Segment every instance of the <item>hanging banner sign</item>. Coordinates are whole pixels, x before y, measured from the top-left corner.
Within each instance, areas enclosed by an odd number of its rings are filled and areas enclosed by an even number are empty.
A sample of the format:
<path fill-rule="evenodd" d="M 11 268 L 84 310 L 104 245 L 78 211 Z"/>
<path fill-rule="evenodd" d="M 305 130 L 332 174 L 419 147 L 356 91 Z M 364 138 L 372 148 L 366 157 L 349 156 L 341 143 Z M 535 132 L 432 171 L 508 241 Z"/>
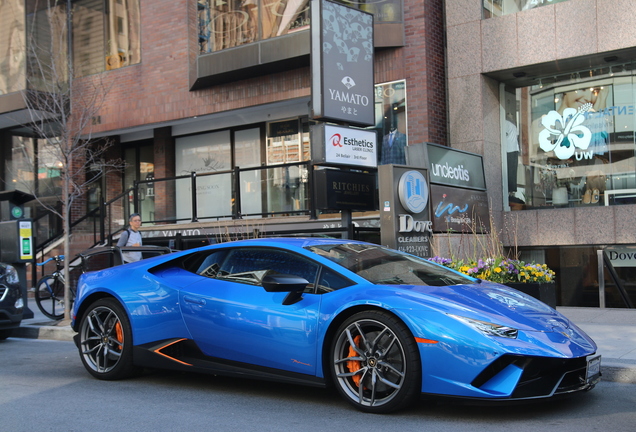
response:
<path fill-rule="evenodd" d="M 316 119 L 343 122 L 359 126 L 375 126 L 374 91 L 374 56 L 373 15 L 368 13 L 326 0 L 311 0 L 311 43 L 312 117 Z"/>

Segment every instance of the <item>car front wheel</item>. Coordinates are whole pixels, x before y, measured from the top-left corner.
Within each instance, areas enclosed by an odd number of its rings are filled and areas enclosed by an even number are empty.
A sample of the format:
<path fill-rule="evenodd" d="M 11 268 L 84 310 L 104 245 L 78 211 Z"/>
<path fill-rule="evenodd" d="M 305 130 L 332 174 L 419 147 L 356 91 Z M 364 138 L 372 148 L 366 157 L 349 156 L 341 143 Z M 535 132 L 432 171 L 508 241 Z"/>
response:
<path fill-rule="evenodd" d="M 91 305 L 82 318 L 79 331 L 79 350 L 81 359 L 86 369 L 96 378 L 108 380 L 113 380 L 126 378 L 138 372 L 132 361 L 132 332 L 128 317 L 119 303 L 113 299 L 100 299 Z"/>
<path fill-rule="evenodd" d="M 331 346 L 331 370 L 335 385 L 344 398 L 361 411 L 376 413 L 386 413 L 404 408 L 413 402 L 421 387 L 421 364 L 416 342 L 407 327 L 399 320 L 389 313 L 380 311 L 368 311 L 354 314 L 339 327 Z"/>

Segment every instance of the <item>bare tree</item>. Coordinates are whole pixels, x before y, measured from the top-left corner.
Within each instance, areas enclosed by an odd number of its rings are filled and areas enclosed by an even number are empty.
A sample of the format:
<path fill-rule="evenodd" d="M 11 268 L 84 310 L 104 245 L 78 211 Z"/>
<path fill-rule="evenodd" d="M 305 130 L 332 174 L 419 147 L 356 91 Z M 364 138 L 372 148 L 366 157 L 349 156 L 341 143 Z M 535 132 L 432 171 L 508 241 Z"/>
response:
<path fill-rule="evenodd" d="M 44 5 L 39 12 L 33 14 L 27 24 L 27 90 L 24 94 L 30 122 L 26 125 L 40 141 L 38 157 L 55 163 L 60 171 L 61 190 L 58 199 L 61 209 L 40 198 L 37 190 L 29 191 L 41 205 L 63 220 L 63 245 L 65 257 L 70 258 L 71 211 L 78 200 L 86 195 L 89 186 L 100 176 L 122 168 L 124 164 L 120 159 L 106 159 L 108 149 L 113 145 L 112 141 L 93 138 L 92 131 L 109 90 L 99 75 L 76 81 L 71 53 L 70 34 L 72 11 L 67 8 L 71 1 L 42 0 Z M 64 261 L 65 291 L 65 300 L 70 298 L 69 258 Z M 64 318 L 70 319 L 70 301 L 64 303 Z M 94 175 L 88 176 L 89 170 Z"/>

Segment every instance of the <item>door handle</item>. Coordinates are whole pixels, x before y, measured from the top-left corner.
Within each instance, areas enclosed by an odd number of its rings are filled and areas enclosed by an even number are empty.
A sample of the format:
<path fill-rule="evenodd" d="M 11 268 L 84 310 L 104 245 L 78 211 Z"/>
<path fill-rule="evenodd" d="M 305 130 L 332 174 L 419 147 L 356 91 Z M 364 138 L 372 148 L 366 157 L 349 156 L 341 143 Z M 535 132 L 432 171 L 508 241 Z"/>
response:
<path fill-rule="evenodd" d="M 185 296 L 183 298 L 185 302 L 191 303 L 199 305 L 203 305 L 202 306 L 206 304 L 206 302 L 204 299 L 187 295 L 183 295 Z"/>

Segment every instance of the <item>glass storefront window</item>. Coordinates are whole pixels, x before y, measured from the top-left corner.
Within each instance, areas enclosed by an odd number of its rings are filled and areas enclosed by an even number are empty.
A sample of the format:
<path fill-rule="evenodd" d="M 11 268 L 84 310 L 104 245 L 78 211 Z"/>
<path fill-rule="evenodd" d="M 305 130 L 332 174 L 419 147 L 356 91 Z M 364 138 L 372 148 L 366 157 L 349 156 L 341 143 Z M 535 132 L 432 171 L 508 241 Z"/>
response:
<path fill-rule="evenodd" d="M 523 248 L 519 250 L 521 259 L 527 262 L 535 261 L 544 263 L 556 273 L 555 284 L 557 305 L 569 307 L 599 307 L 603 297 L 604 307 L 613 308 L 627 308 L 636 303 L 636 268 L 632 260 L 619 257 L 611 251 L 624 251 L 633 252 L 636 245 L 607 246 L 599 245 L 597 246 L 582 246 L 552 247 L 543 249 Z M 599 253 L 602 249 L 607 254 L 612 266 L 611 272 L 606 262 L 599 267 Z M 620 282 L 619 286 L 611 275 L 613 270 Z M 598 273 L 601 268 L 603 273 Z"/>
<path fill-rule="evenodd" d="M 407 132 L 406 91 L 406 84 L 404 80 L 375 85 L 375 113 L 376 125 L 373 129 L 377 131 L 379 144 L 378 155 L 378 164 L 406 164 L 406 146 L 408 145 Z"/>
<path fill-rule="evenodd" d="M 219 2 L 212 0 L 197 0 L 198 12 L 199 44 L 201 54 L 209 53 L 250 43 L 309 29 L 310 15 L 310 0 L 234 0 Z M 340 0 L 339 2 L 350 7 L 362 10 L 373 14 L 376 22 L 402 22 L 402 0 Z"/>
<path fill-rule="evenodd" d="M 305 161 L 310 159 L 309 135 L 307 119 L 303 120 L 301 125 L 301 120 L 299 118 L 294 119 L 267 123 L 267 166 L 271 165 Z"/>
<path fill-rule="evenodd" d="M 154 179 L 154 153 L 152 144 L 144 143 L 140 143 L 125 149 L 125 156 L 126 165 L 124 173 L 124 188 L 129 189 L 135 187 L 135 182 L 139 181 L 144 182 L 139 185 L 138 192 L 138 208 L 134 209 L 134 196 L 131 192 L 128 198 L 128 215 L 136 211 L 140 213 L 144 222 L 155 220 L 155 198 L 154 183 L 145 181 Z M 97 183 L 93 186 L 98 187 Z"/>
<path fill-rule="evenodd" d="M 15 136 L 12 139 L 12 147 L 10 157 L 5 159 L 5 168 L 7 184 L 5 185 L 5 189 L 14 189 L 23 191 L 31 194 L 35 188 L 35 152 L 33 139 Z"/>
<path fill-rule="evenodd" d="M 60 196 L 62 192 L 62 185 L 61 174 L 62 166 L 59 141 L 57 142 L 52 137 L 47 140 L 41 139 L 37 140 L 38 155 L 37 160 L 37 182 L 36 191 L 37 195 L 45 197 L 56 196 Z"/>
<path fill-rule="evenodd" d="M 634 133 L 636 120 L 634 77 L 631 73 L 631 66 L 622 66 L 620 74 L 608 69 L 602 74 L 577 72 L 564 80 L 552 79 L 551 82 L 504 92 L 504 103 L 506 114 L 503 133 L 508 157 L 508 172 L 509 200 L 513 209 L 519 208 L 516 204 L 523 204 L 526 208 L 551 207 L 599 206 L 636 203 L 636 149 Z M 516 140 L 520 152 L 510 157 Z"/>
<path fill-rule="evenodd" d="M 13 135 L 11 153 L 5 159 L 5 171 L 7 179 L 6 189 L 15 189 L 41 197 L 59 196 L 61 192 L 61 164 L 59 156 L 59 148 L 52 138 L 48 140 L 30 138 Z"/>
<path fill-rule="evenodd" d="M 232 170 L 232 158 L 231 137 L 229 129 L 216 132 L 177 138 L 176 143 L 175 164 L 177 176 L 187 176 L 194 172 L 201 174 Z M 197 211 L 200 218 L 228 216 L 232 214 L 232 174 L 223 174 L 221 175 L 197 176 Z M 177 219 L 187 221 L 191 216 L 191 198 L 192 194 L 190 178 L 176 180 L 176 208 Z"/>
<path fill-rule="evenodd" d="M 241 168 L 261 167 L 261 128 L 257 127 L 234 132 L 234 143 L 235 165 Z M 258 170 L 242 172 L 240 176 L 241 200 L 241 212 L 244 214 L 259 214 L 263 212 L 263 199 L 262 172 Z"/>
<path fill-rule="evenodd" d="M 73 58 L 75 71 L 78 76 L 82 76 L 120 68 L 141 62 L 140 13 L 139 0 L 80 0 L 73 3 Z"/>
<path fill-rule="evenodd" d="M 569 0 L 483 0 L 483 14 L 484 18 L 496 17 L 536 8 Z"/>

